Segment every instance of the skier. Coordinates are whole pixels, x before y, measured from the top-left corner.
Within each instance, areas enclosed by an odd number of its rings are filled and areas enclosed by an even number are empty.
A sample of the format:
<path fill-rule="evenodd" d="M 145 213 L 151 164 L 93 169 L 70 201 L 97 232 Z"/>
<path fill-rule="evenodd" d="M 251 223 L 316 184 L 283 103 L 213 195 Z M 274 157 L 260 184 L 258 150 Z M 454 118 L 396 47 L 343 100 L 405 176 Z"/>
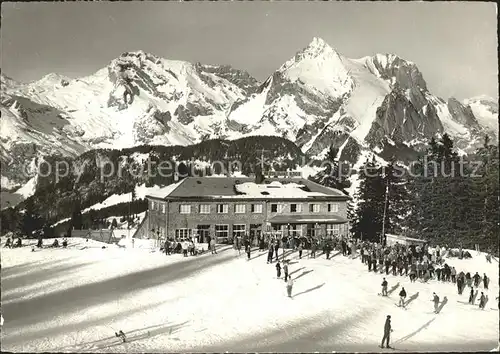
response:
<path fill-rule="evenodd" d="M 249 244 L 246 248 L 247 258 L 247 260 L 250 260 L 251 252 L 251 247 Z"/>
<path fill-rule="evenodd" d="M 281 275 L 281 266 L 279 260 L 276 265 L 277 274 L 277 278 L 279 279 Z"/>
<path fill-rule="evenodd" d="M 66 238 L 64 238 L 62 244 L 63 248 L 66 248 L 68 246 L 68 242 Z"/>
<path fill-rule="evenodd" d="M 300 242 L 298 246 L 299 258 L 300 259 L 301 259 L 303 250 L 302 242 Z"/>
<path fill-rule="evenodd" d="M 291 277 L 290 276 L 287 282 L 286 289 L 287 289 L 287 293 L 288 297 L 290 297 L 291 299 L 292 295 L 293 281 Z"/>
<path fill-rule="evenodd" d="M 440 300 L 438 295 L 434 292 L 433 295 L 433 300 L 432 300 L 434 303 L 434 313 L 438 313 L 439 300 Z"/>
<path fill-rule="evenodd" d="M 406 295 L 407 295 L 405 290 L 404 287 L 403 287 L 399 294 L 400 297 L 399 306 L 404 308 L 405 306 L 405 301 Z"/>
<path fill-rule="evenodd" d="M 479 305 L 479 309 L 480 309 L 484 310 L 486 298 L 483 292 L 481 292 L 481 295 Z"/>
<path fill-rule="evenodd" d="M 115 331 L 115 336 L 121 338 L 123 343 L 126 342 L 126 338 L 125 334 L 121 329 L 117 334 Z"/>
<path fill-rule="evenodd" d="M 390 340 L 390 333 L 392 332 L 391 323 L 391 317 L 392 316 L 388 315 L 387 316 L 384 327 L 384 333 L 381 345 L 381 346 L 379 347 L 384 348 L 384 342 L 386 342 L 386 348 L 390 348 L 389 344 Z"/>
<path fill-rule="evenodd" d="M 388 296 L 387 289 L 388 283 L 384 277 L 383 280 L 383 281 L 381 285 L 382 287 L 382 296 Z"/>
<path fill-rule="evenodd" d="M 288 279 L 288 266 L 287 262 L 284 262 L 283 268 L 284 274 L 284 281 L 286 282 Z"/>
<path fill-rule="evenodd" d="M 469 304 L 470 304 L 474 305 L 475 299 L 474 288 L 471 288 L 471 291 L 469 297 Z"/>
<path fill-rule="evenodd" d="M 452 267 L 451 270 L 451 279 L 454 284 L 456 281 L 456 271 L 455 267 Z"/>

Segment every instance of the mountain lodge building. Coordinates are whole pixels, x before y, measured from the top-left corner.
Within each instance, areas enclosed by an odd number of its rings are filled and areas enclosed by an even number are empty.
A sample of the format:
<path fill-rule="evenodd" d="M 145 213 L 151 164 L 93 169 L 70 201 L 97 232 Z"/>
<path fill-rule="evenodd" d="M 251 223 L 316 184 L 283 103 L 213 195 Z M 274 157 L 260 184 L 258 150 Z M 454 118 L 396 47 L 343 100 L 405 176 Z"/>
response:
<path fill-rule="evenodd" d="M 234 237 L 246 235 L 253 241 L 261 234 L 271 233 L 295 237 L 312 237 L 336 235 L 347 235 L 348 230 L 347 209 L 348 196 L 338 190 L 324 186 L 294 175 L 288 175 L 284 177 L 270 177 L 262 181 L 249 177 L 188 177 L 164 188 L 152 195 L 147 195 L 148 211 L 143 234 L 147 238 L 161 240 L 169 239 L 178 240 L 195 238 L 199 242 L 207 242 L 207 236 L 214 238 L 220 243 L 231 242 Z"/>

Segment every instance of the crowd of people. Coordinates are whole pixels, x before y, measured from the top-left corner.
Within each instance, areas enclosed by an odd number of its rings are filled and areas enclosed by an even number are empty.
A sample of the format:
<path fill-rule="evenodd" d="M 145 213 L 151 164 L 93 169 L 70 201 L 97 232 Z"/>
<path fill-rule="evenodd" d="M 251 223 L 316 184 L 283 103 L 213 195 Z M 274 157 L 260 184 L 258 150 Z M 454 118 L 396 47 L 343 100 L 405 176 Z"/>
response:
<path fill-rule="evenodd" d="M 447 252 L 446 247 L 442 248 L 438 246 L 432 249 L 425 245 L 415 245 L 405 246 L 397 243 L 391 246 L 383 246 L 377 243 L 363 242 L 358 245 L 362 264 L 366 264 L 369 272 L 390 274 L 409 277 L 410 282 L 414 282 L 418 279 L 424 282 L 434 279 L 440 282 L 449 282 L 457 285 L 457 290 L 458 294 L 462 294 L 466 286 L 477 289 L 482 284 L 485 290 L 488 289 L 490 278 L 485 274 L 481 275 L 477 272 L 473 275 L 469 272 L 461 271 L 457 272 L 456 268 L 447 264 L 444 257 Z M 470 256 L 470 252 L 459 251 L 464 253 L 458 257 Z"/>

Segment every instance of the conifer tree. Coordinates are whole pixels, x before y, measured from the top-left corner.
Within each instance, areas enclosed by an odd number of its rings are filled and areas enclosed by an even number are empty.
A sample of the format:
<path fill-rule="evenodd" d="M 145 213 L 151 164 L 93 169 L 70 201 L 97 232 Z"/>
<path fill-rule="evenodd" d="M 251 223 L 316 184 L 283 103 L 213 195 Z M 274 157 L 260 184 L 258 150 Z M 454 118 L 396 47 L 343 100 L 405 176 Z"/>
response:
<path fill-rule="evenodd" d="M 380 166 L 379 167 L 373 158 L 372 160 L 367 160 L 358 173 L 359 173 L 359 188 L 356 194 L 356 198 L 358 202 L 352 223 L 351 232 L 357 238 L 362 238 L 366 240 L 378 242 L 381 236 L 384 204 L 385 196 L 385 188 Z"/>
<path fill-rule="evenodd" d="M 32 237 L 34 232 L 42 227 L 42 219 L 40 215 L 39 211 L 34 202 L 34 197 L 29 197 L 25 202 L 24 208 L 24 212 L 19 222 L 19 231 L 24 235 L 28 237 Z"/>

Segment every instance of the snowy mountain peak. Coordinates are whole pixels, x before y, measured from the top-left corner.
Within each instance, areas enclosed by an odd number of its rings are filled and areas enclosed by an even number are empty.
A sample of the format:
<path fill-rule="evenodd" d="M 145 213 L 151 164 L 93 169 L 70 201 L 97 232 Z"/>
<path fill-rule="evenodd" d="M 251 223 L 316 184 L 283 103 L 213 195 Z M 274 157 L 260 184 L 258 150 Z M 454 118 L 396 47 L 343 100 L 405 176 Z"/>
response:
<path fill-rule="evenodd" d="M 312 91 L 335 98 L 339 97 L 351 90 L 353 84 L 348 71 L 344 63 L 345 59 L 322 39 L 315 37 L 310 44 L 281 66 L 278 71 L 292 83 L 297 82 L 302 84 Z"/>
<path fill-rule="evenodd" d="M 55 73 L 49 73 L 40 79 L 33 82 L 32 83 L 32 84 L 37 85 L 49 85 L 58 84 L 64 81 L 68 82 L 72 79 L 66 76 Z"/>
<path fill-rule="evenodd" d="M 313 57 L 318 56 L 324 54 L 336 53 L 336 51 L 327 43 L 322 39 L 317 37 L 314 37 L 312 41 L 309 44 L 309 45 L 302 50 L 302 53 L 307 54 L 308 54 Z"/>

